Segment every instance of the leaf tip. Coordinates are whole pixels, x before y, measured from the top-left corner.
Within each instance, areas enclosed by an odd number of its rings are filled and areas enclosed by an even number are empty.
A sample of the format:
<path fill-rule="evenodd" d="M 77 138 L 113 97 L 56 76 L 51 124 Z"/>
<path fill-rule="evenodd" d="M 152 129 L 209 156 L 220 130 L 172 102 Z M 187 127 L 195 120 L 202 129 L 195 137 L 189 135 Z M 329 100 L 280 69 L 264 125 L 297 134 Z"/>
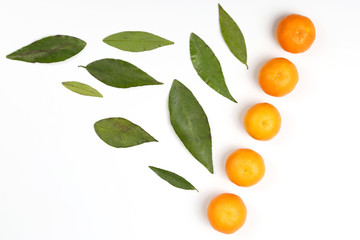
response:
<path fill-rule="evenodd" d="M 204 165 L 211 174 L 214 174 L 214 170 L 212 162 L 212 161 L 211 159 L 211 163 L 207 165 Z"/>
<path fill-rule="evenodd" d="M 192 185 L 193 189 L 191 190 L 194 190 L 198 192 L 199 192 L 199 190 L 193 186 Z"/>
<path fill-rule="evenodd" d="M 175 88 L 177 85 L 181 84 L 180 81 L 179 81 L 175 79 L 174 79 L 172 83 L 171 89 Z"/>
<path fill-rule="evenodd" d="M 11 53 L 7 55 L 6 56 L 7 59 L 14 60 L 18 60 L 17 57 L 18 57 L 16 53 L 17 52 L 12 52 L 14 53 Z"/>
<path fill-rule="evenodd" d="M 81 50 L 82 50 L 86 47 L 87 43 L 84 41 L 80 39 L 79 38 L 81 45 Z"/>
<path fill-rule="evenodd" d="M 103 95 L 99 92 L 97 90 L 96 94 L 93 95 L 93 97 L 103 98 Z"/>

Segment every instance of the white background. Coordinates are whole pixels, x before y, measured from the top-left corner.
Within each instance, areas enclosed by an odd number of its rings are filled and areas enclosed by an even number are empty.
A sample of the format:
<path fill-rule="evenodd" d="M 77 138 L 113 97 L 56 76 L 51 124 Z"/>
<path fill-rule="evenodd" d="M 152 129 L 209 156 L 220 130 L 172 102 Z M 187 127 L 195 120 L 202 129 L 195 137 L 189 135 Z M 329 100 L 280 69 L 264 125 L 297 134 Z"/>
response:
<path fill-rule="evenodd" d="M 360 162 L 358 137 L 360 133 L 359 112 L 360 95 L 359 62 L 360 46 L 359 42 L 360 4 L 357 0 L 327 1 L 296 1 L 184 0 L 180 1 L 158 0 L 47 1 L 43 0 L 21 1 L 3 0 L 0 9 L 1 34 L 0 61 L 1 80 L 0 93 L 1 114 L 0 123 L 0 240 L 72 240 L 157 239 L 161 240 L 206 239 L 360 239 L 359 170 Z M 213 152 L 215 175 L 211 174 L 189 154 L 175 134 L 170 124 L 167 106 L 168 93 L 173 79 L 181 80 L 194 94 L 208 115 L 213 137 Z M 6 55 L 40 38 L 57 34 L 64 34 L 79 37 L 87 42 L 86 48 L 75 57 L 58 64 L 33 64 L 5 59 Z M 102 58 L 116 58 L 131 62 L 165 85 L 126 89 L 111 88 L 98 81 L 77 65 L 84 65 Z M 227 85 L 238 103 L 237 105 L 213 91 L 198 77 L 190 62 L 188 41 L 191 32 L 198 34 L 213 50 L 221 62 Z M 212 229 L 206 218 L 206 209 L 210 199 L 223 191 L 238 194 L 244 201 L 248 210 L 248 218 L 242 229 L 231 235 L 224 235 Z M 294 55 L 281 50 L 274 37 L 275 26 L 279 19 L 292 12 L 308 16 L 316 25 L 317 37 L 311 49 L 305 53 Z M 125 149 L 112 148 L 101 141 L 93 130 L 93 123 L 106 117 L 124 117 L 144 128 L 159 141 Z M 257 73 L 262 64 L 273 57 L 286 57 L 297 66 L 300 77 L 298 85 L 290 95 L 280 98 L 276 98 L 266 95 L 257 84 Z M 232 151 L 242 147 L 252 148 L 264 157 L 267 172 L 261 182 L 250 188 L 237 187 L 227 179 L 224 169 L 225 160 Z M 242 124 L 243 113 L 254 103 L 268 102 L 276 106 L 282 115 L 282 127 L 280 133 L 272 140 L 265 142 L 256 141 L 247 135 Z M 175 45 L 141 53 L 124 52 L 104 44 L 101 39 L 111 34 L 127 30 L 147 31 L 174 41 Z M 232 55 L 220 35 L 217 2 L 237 21 L 246 39 L 249 71 Z M 179 173 L 196 186 L 200 192 L 183 190 L 172 187 L 148 169 L 149 164 Z M 81 96 L 69 91 L 60 84 L 64 81 L 79 81 L 93 86 L 104 95 L 104 99 Z"/>

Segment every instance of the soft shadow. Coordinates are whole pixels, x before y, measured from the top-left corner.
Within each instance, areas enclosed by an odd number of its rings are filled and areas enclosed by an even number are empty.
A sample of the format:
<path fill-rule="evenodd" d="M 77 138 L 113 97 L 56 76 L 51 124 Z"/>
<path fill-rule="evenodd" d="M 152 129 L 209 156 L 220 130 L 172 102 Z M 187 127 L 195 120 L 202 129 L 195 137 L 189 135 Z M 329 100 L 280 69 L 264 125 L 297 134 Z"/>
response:
<path fill-rule="evenodd" d="M 221 159 L 221 165 L 220 167 L 222 176 L 220 177 L 226 177 L 227 173 L 226 175 L 225 167 L 227 159 L 230 155 L 231 153 L 237 149 L 237 145 L 236 147 L 232 147 L 223 152 Z"/>
<path fill-rule="evenodd" d="M 258 63 L 255 67 L 254 69 L 256 70 L 252 73 L 254 73 L 253 79 L 256 85 L 256 86 L 260 88 L 259 84 L 258 83 L 258 75 L 261 68 L 264 64 L 272 58 L 272 57 L 269 56 L 269 57 L 263 59 L 259 62 Z"/>
<path fill-rule="evenodd" d="M 260 102 L 256 102 L 252 101 L 250 102 L 249 102 L 245 104 L 243 104 L 244 107 L 242 109 L 239 115 L 239 120 L 242 126 L 242 130 L 246 132 L 244 127 L 243 120 L 244 122 L 244 117 L 247 111 L 254 105 Z"/>
<path fill-rule="evenodd" d="M 276 18 L 276 20 L 274 22 L 272 30 L 272 33 L 274 41 L 276 41 L 277 43 L 276 36 L 276 30 L 278 23 L 279 25 L 280 20 L 287 16 L 291 14 L 292 13 L 286 12 L 288 13 L 284 13 L 277 15 L 280 17 Z"/>
<path fill-rule="evenodd" d="M 227 159 L 235 150 L 242 148 L 248 148 L 248 147 L 241 144 L 240 146 L 240 144 L 235 146 L 229 147 L 225 152 L 224 150 L 221 162 L 221 169 L 222 169 L 221 173 L 223 176 L 221 177 L 227 177 L 226 170 L 225 168 Z"/>
<path fill-rule="evenodd" d="M 208 222 L 207 211 L 208 206 L 210 202 L 217 194 L 213 193 L 211 193 L 207 195 L 201 202 L 202 206 L 199 208 L 201 212 L 200 213 L 200 214 L 204 220 L 204 222 Z"/>

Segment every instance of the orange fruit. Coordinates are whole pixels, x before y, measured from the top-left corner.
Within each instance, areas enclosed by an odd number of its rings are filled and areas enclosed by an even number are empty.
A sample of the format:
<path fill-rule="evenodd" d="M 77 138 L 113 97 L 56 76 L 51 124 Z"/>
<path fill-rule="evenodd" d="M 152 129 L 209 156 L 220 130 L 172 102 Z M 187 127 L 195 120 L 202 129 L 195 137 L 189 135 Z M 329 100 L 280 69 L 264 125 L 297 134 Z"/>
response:
<path fill-rule="evenodd" d="M 283 96 L 289 93 L 294 89 L 297 84 L 299 78 L 297 68 L 292 62 L 285 58 L 273 58 L 267 62 L 263 65 L 259 72 L 258 79 L 260 86 L 264 92 L 272 96 L 279 97 Z"/>
<path fill-rule="evenodd" d="M 238 149 L 232 153 L 228 158 L 226 162 L 226 166 L 225 167 L 228 178 L 234 183 L 239 186 L 248 187 L 254 185 L 260 181 L 263 177 L 265 173 L 265 166 L 263 158 L 256 152 L 250 149 Z"/>
<path fill-rule="evenodd" d="M 292 53 L 300 53 L 304 52 L 310 48 L 313 43 L 315 39 L 316 34 L 314 25 L 310 19 L 304 16 L 296 14 L 291 14 L 280 20 L 277 26 L 276 31 L 276 36 L 277 40 L 282 48 L 286 51 Z"/>
<path fill-rule="evenodd" d="M 207 213 L 208 218 L 211 225 L 214 229 L 222 233 L 229 234 L 234 233 L 244 225 L 246 219 L 247 211 L 246 207 L 244 203 L 240 197 L 234 194 L 229 193 L 225 193 L 219 195 L 212 199 L 208 206 Z"/>
<path fill-rule="evenodd" d="M 272 105 L 268 103 L 258 103 L 251 107 L 246 113 L 244 117 L 244 125 L 245 129 L 249 135 L 255 139 L 260 140 L 269 140 L 273 138 L 279 132 L 281 125 L 281 118 L 280 114 L 276 108 Z"/>

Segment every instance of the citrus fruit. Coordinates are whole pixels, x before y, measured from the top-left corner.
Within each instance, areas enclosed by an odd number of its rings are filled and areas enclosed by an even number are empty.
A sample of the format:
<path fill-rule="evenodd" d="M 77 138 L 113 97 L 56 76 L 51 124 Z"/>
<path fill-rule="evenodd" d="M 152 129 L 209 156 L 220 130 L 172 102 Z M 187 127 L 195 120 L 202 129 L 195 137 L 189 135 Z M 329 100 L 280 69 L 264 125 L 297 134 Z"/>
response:
<path fill-rule="evenodd" d="M 207 213 L 208 218 L 211 225 L 214 229 L 222 233 L 230 234 L 235 232 L 242 227 L 245 222 L 247 213 L 246 207 L 244 203 L 240 197 L 234 194 L 228 193 L 223 193 L 213 198 L 208 206 Z"/>
<path fill-rule="evenodd" d="M 283 96 L 289 93 L 294 89 L 297 84 L 298 80 L 298 72 L 296 66 L 292 62 L 285 58 L 273 58 L 267 62 L 263 65 L 259 72 L 258 79 L 260 86 L 264 92 L 272 96 L 279 97 Z"/>
<path fill-rule="evenodd" d="M 263 158 L 256 152 L 250 149 L 243 148 L 245 149 L 238 149 L 231 154 L 228 158 L 226 162 L 226 166 L 225 167 L 228 178 L 234 183 L 239 186 L 248 187 L 254 185 L 260 181 L 263 177 L 265 172 L 265 167 Z"/>
<path fill-rule="evenodd" d="M 260 140 L 269 140 L 273 138 L 279 131 L 281 126 L 281 118 L 280 114 L 276 108 L 272 105 L 268 103 L 259 103 L 252 106 L 246 113 L 244 117 L 244 125 L 245 129 L 249 135 L 255 139 Z"/>
<path fill-rule="evenodd" d="M 291 14 L 281 19 L 277 26 L 276 31 L 276 36 L 277 40 L 282 48 L 286 51 L 292 53 L 300 53 L 304 52 L 310 48 L 313 43 L 315 39 L 316 34 L 314 25 L 310 19 L 304 16 L 296 14 Z"/>

